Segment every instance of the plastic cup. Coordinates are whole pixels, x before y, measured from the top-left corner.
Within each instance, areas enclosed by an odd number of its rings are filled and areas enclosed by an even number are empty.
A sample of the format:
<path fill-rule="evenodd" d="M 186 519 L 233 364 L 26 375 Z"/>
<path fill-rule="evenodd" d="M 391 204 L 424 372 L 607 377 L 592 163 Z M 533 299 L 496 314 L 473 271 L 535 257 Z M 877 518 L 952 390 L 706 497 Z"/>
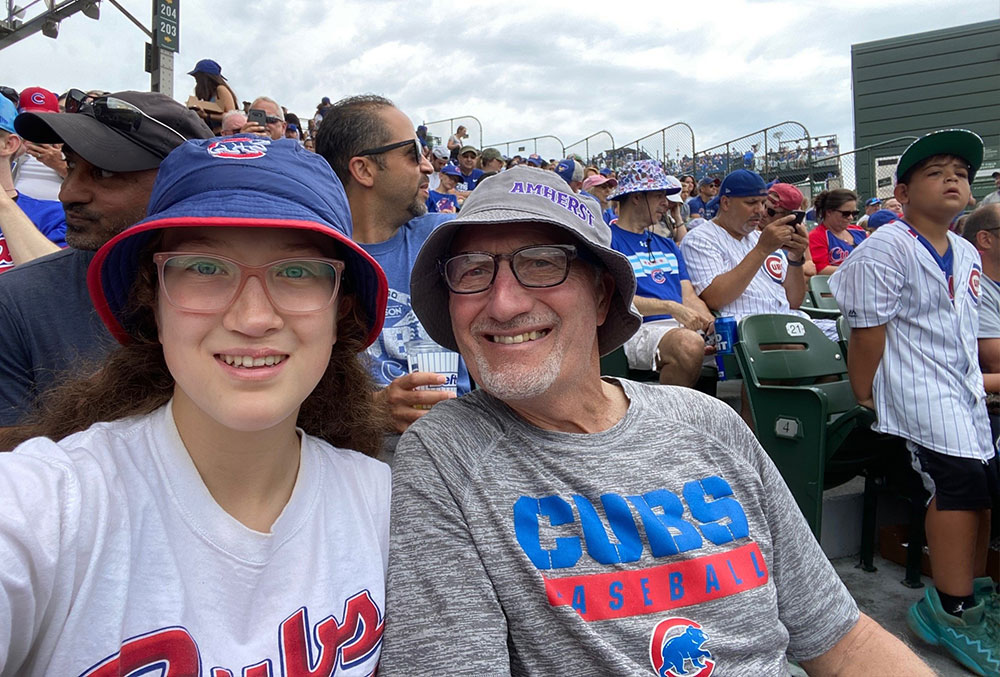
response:
<path fill-rule="evenodd" d="M 417 390 L 435 390 L 449 392 L 457 394 L 458 370 L 459 355 L 427 339 L 419 339 L 406 342 L 405 347 L 408 363 L 408 369 L 410 373 L 417 371 L 432 372 L 445 376 L 445 383 L 421 386 Z"/>

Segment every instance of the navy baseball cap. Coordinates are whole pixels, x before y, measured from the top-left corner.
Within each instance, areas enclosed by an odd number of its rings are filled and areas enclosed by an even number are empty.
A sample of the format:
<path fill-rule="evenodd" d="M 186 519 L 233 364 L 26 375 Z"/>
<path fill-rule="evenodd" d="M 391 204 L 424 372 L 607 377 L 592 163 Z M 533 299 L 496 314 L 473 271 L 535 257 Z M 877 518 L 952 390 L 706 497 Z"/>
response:
<path fill-rule="evenodd" d="M 599 170 L 599 173 L 603 176 L 607 177 L 608 175 L 609 177 L 612 172 L 613 171 L 609 168 L 605 167 Z"/>
<path fill-rule="evenodd" d="M 869 216 L 865 226 L 869 229 L 874 230 L 886 224 L 899 219 L 899 215 L 892 211 L 887 209 L 880 209 Z"/>
<path fill-rule="evenodd" d="M 202 59 L 197 62 L 193 70 L 187 73 L 192 76 L 198 73 L 203 73 L 211 75 L 217 75 L 225 79 L 222 75 L 221 66 L 215 61 L 211 59 Z"/>
<path fill-rule="evenodd" d="M 982 138 L 974 132 L 963 129 L 947 129 L 932 132 L 916 140 L 905 149 L 898 162 L 896 170 L 897 182 L 901 180 L 909 170 L 925 159 L 940 155 L 953 155 L 961 158 L 969 164 L 969 179 L 970 185 L 983 162 L 984 154 L 984 144 Z"/>
<path fill-rule="evenodd" d="M 129 295 L 139 269 L 139 255 L 145 246 L 160 229 L 192 227 L 249 227 L 295 229 L 325 234 L 335 241 L 346 264 L 344 275 L 350 277 L 367 324 L 366 348 L 379 336 L 384 320 L 388 291 L 385 275 L 378 263 L 352 239 L 352 216 L 343 186 L 324 159 L 291 139 L 274 140 L 254 135 L 239 135 L 189 142 L 178 147 L 160 164 L 147 211 L 147 217 L 115 236 L 98 251 L 88 270 L 88 286 L 92 301 L 103 322 L 122 345 L 132 342 L 133 316 L 128 307 Z"/>
<path fill-rule="evenodd" d="M 536 154 L 532 154 L 527 158 L 526 162 L 529 164 L 540 168 L 544 161 L 541 157 Z"/>
<path fill-rule="evenodd" d="M 745 169 L 737 169 L 725 177 L 720 185 L 719 196 L 732 197 L 751 197 L 766 196 L 768 191 L 767 185 L 759 174 Z"/>
<path fill-rule="evenodd" d="M 871 198 L 865 202 L 865 207 L 870 206 L 878 204 L 881 204 L 882 200 L 878 197 L 873 197 Z"/>
<path fill-rule="evenodd" d="M 446 174 L 460 179 L 464 179 L 464 177 L 458 168 L 454 165 L 448 164 L 443 167 L 440 171 L 442 174 Z"/>
<path fill-rule="evenodd" d="M 567 158 L 560 161 L 556 167 L 556 172 L 567 184 L 571 182 L 575 168 L 575 163 L 573 159 Z"/>

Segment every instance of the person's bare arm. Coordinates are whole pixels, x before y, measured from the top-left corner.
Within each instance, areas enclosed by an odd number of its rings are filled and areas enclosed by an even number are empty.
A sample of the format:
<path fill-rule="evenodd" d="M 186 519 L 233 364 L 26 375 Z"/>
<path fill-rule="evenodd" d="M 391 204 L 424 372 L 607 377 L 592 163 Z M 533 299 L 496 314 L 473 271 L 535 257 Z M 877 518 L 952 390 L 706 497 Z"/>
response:
<path fill-rule="evenodd" d="M 873 385 L 874 377 L 883 355 L 885 345 L 886 329 L 885 324 L 873 327 L 861 328 L 852 328 L 849 346 L 848 373 L 853 393 L 860 404 L 874 410 L 873 391 Z"/>
<path fill-rule="evenodd" d="M 911 649 L 869 617 L 862 613 L 856 625 L 829 651 L 813 659 L 800 662 L 801 666 L 810 676 L 867 677 L 873 675 L 888 677 L 932 677 L 936 674 Z"/>
<path fill-rule="evenodd" d="M 60 251 L 60 247 L 51 241 L 43 234 L 5 191 L 0 190 L 0 221 L 11 257 L 16 266 L 48 254 Z"/>
<path fill-rule="evenodd" d="M 700 297 L 711 309 L 719 309 L 727 305 L 743 294 L 768 255 L 785 245 L 791 238 L 793 230 L 789 225 L 794 215 L 788 215 L 769 224 L 762 231 L 757 244 L 735 268 L 714 278 L 709 286 L 701 292 Z"/>
<path fill-rule="evenodd" d="M 714 322 L 714 317 L 710 309 L 700 297 L 696 293 L 690 280 L 681 280 L 680 284 L 682 293 L 682 302 L 684 306 L 696 312 L 702 319 L 704 324 L 703 329 L 708 330 Z"/>
<path fill-rule="evenodd" d="M 645 317 L 655 315 L 669 314 L 683 327 L 696 331 L 705 328 L 705 320 L 700 314 L 680 303 L 670 300 L 636 296 L 633 300 L 637 310 Z"/>
<path fill-rule="evenodd" d="M 419 386 L 444 384 L 447 378 L 437 373 L 417 371 L 400 377 L 394 380 L 386 387 L 376 393 L 376 397 L 384 400 L 387 404 L 392 420 L 394 432 L 403 433 L 414 422 L 427 413 L 434 404 L 456 396 L 451 392 L 438 390 L 416 390 Z"/>
<path fill-rule="evenodd" d="M 986 392 L 995 393 L 1000 393 L 1000 338 L 984 338 L 978 340 L 979 358 L 980 367 L 984 377 L 984 384 Z"/>

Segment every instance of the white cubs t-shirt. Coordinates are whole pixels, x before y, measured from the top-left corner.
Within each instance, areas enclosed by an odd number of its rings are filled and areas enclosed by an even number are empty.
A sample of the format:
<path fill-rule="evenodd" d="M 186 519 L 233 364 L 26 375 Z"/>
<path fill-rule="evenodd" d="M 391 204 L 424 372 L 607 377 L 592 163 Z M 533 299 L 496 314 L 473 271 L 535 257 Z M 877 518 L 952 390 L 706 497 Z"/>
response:
<path fill-rule="evenodd" d="M 95 425 L 58 443 L 42 438 L 30 439 L 11 453 L 0 453 L 0 672 L 1 676 L 172 674 L 216 676 L 279 674 L 371 675 L 378 661 L 384 617 L 384 580 L 387 564 L 390 470 L 385 464 L 302 434 L 300 469 L 292 495 L 268 534 L 251 530 L 225 512 L 212 498 L 177 433 L 169 404 L 149 415 Z"/>

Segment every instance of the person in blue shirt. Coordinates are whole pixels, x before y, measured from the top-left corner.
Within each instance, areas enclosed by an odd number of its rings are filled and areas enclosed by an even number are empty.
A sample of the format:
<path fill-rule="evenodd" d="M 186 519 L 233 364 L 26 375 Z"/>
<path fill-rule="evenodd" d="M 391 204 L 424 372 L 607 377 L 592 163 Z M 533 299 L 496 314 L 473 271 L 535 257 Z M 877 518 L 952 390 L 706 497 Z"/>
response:
<path fill-rule="evenodd" d="M 440 182 L 437 190 L 429 190 L 429 195 L 427 201 L 427 208 L 429 213 L 457 213 L 459 209 L 459 199 L 454 189 L 461 177 L 461 172 L 453 165 L 446 165 L 439 171 Z"/>
<path fill-rule="evenodd" d="M 708 176 L 704 176 L 698 183 L 698 195 L 689 199 L 687 203 L 690 209 L 690 214 L 691 218 L 699 217 L 709 220 L 716 215 L 714 211 L 709 215 L 707 207 L 710 201 L 718 194 L 719 184 L 719 179 Z"/>
<path fill-rule="evenodd" d="M 480 155 L 479 151 L 474 146 L 466 145 L 461 148 L 458 159 L 458 164 L 461 174 L 461 178 L 456 189 L 463 198 L 467 196 L 476 186 L 484 172 L 476 166 Z"/>
<path fill-rule="evenodd" d="M 0 97 L 0 273 L 26 262 L 57 251 L 66 246 L 65 237 L 66 223 L 62 204 L 57 201 L 36 199 L 20 193 L 15 189 L 11 167 L 13 160 L 23 148 L 23 141 L 14 129 L 14 120 L 17 114 L 14 104 L 5 97 Z"/>
<path fill-rule="evenodd" d="M 378 339 L 368 349 L 373 376 L 392 417 L 393 431 L 400 434 L 436 404 L 456 396 L 447 390 L 426 388 L 444 385 L 445 377 L 429 372 L 408 372 L 406 342 L 429 337 L 412 310 L 410 298 L 410 271 L 424 241 L 437 226 L 453 218 L 453 214 L 427 214 L 428 178 L 433 169 L 423 154 L 410 119 L 389 100 L 378 95 L 360 95 L 344 99 L 332 105 L 316 139 L 316 151 L 327 160 L 344 185 L 352 213 L 353 237 L 382 267 L 388 280 L 389 296 L 383 329 Z M 469 377 L 464 363 L 459 361 L 458 395 L 470 391 Z M 390 460 L 398 436 L 388 436 L 385 459 Z"/>
<path fill-rule="evenodd" d="M 627 164 L 619 174 L 618 187 L 608 198 L 619 203 L 619 215 L 616 223 L 610 224 L 613 248 L 628 257 L 636 277 L 635 306 L 643 317 L 643 326 L 623 345 L 630 368 L 657 371 L 662 384 L 693 386 L 699 378 L 706 351 L 705 332 L 710 332 L 713 324 L 712 313 L 694 291 L 681 251 L 674 241 L 653 232 L 653 227 L 668 211 L 668 193 L 679 193 L 682 188 L 678 180 L 671 181 L 655 161 L 641 160 Z"/>

